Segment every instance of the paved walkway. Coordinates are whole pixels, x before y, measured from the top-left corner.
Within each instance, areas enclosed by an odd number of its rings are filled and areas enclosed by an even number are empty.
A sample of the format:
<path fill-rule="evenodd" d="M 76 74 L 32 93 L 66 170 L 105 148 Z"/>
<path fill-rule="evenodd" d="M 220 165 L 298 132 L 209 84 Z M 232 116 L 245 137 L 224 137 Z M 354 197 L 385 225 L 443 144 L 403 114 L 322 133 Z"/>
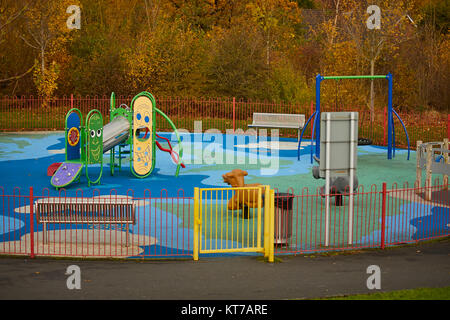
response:
<path fill-rule="evenodd" d="M 423 287 L 441 287 L 450 285 L 450 239 L 445 239 L 440 241 L 384 250 L 372 250 L 351 254 L 344 254 L 325 256 L 300 256 L 278 257 L 281 261 L 273 264 L 266 263 L 255 257 L 240 257 L 202 258 L 197 262 L 189 260 L 97 261 L 8 258 L 0 258 L 0 299 L 152 299 L 187 300 L 239 300 L 246 299 L 263 300 L 308 298 L 373 292 L 378 290 L 369 290 L 366 285 L 368 265 L 378 265 L 381 270 L 381 291 L 385 291 Z M 81 272 L 81 290 L 68 290 L 66 283 L 67 279 L 66 270 L 69 265 L 79 265 Z"/>

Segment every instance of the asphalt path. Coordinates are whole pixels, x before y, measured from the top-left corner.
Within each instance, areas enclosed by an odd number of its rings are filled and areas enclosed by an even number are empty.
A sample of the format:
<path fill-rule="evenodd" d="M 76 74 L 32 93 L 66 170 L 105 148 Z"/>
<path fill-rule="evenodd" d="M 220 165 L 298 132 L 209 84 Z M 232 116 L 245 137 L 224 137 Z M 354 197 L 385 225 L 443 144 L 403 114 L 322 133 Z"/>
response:
<path fill-rule="evenodd" d="M 180 300 L 185 304 L 190 300 L 265 300 L 298 299 L 368 293 L 424 287 L 439 287 L 450 286 L 450 238 L 443 240 L 382 250 L 358 251 L 344 254 L 277 256 L 275 263 L 269 263 L 260 258 L 247 256 L 233 257 L 216 257 L 202 258 L 198 261 L 186 260 L 79 260 L 36 258 L 0 257 L 0 299 L 5 300 Z M 368 267 L 374 265 L 379 267 L 379 288 L 368 289 L 368 283 L 376 284 L 373 271 L 368 272 Z M 79 273 L 67 273 L 67 268 L 72 265 L 79 266 Z M 80 289 L 76 288 L 75 274 L 79 275 Z"/>

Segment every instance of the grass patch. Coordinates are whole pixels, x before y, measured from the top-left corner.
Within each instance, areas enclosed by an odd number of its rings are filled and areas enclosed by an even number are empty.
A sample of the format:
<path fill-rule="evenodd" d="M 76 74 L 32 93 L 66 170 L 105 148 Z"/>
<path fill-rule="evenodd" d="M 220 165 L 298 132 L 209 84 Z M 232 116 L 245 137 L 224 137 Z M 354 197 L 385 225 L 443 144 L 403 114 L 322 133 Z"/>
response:
<path fill-rule="evenodd" d="M 386 292 L 380 292 L 368 294 L 364 294 L 341 296 L 337 297 L 321 298 L 318 300 L 450 300 L 450 287 L 444 287 L 442 288 L 422 288 L 401 290 Z"/>

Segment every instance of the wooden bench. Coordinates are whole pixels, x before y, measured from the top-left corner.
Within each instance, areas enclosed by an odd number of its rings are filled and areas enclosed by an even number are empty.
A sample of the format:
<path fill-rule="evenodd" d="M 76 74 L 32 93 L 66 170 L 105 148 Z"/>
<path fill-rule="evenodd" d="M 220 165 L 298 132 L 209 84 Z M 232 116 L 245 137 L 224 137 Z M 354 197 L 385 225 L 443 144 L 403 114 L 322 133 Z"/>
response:
<path fill-rule="evenodd" d="M 298 129 L 298 141 L 300 138 L 300 133 L 304 126 L 305 122 L 305 115 L 301 114 L 293 114 L 271 113 L 253 113 L 253 123 L 248 125 L 248 127 L 253 128 L 279 128 Z"/>
<path fill-rule="evenodd" d="M 113 197 L 97 198 L 71 198 L 49 197 L 37 200 L 34 205 L 36 214 L 37 223 L 43 223 L 44 244 L 46 242 L 47 224 L 51 223 L 86 224 L 126 224 L 126 246 L 128 246 L 129 232 L 129 224 L 135 225 L 135 205 L 133 200 L 128 198 L 117 198 Z"/>

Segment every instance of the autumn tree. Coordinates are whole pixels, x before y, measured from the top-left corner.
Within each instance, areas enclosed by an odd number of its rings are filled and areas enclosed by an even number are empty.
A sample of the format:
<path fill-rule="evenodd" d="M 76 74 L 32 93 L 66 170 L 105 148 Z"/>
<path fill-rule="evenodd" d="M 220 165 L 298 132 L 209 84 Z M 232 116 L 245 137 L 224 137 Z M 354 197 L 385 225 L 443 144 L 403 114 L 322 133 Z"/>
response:
<path fill-rule="evenodd" d="M 296 2 L 288 0 L 254 0 L 249 2 L 246 6 L 248 14 L 258 27 L 266 43 L 266 63 L 270 68 L 271 58 L 271 51 L 295 42 L 296 35 L 294 31 L 294 25 L 300 23 L 300 12 Z"/>
<path fill-rule="evenodd" d="M 15 25 L 29 8 L 31 2 L 19 0 L 15 2 L 0 0 L 0 45 L 8 46 L 7 42 L 7 36 L 9 40 L 13 37 L 12 35 Z M 0 75 L 0 84 L 12 82 L 16 83 L 15 89 L 19 80 L 28 74 L 33 70 L 34 66 L 33 64 L 28 65 L 25 69 L 23 65 L 20 65 L 20 73 L 14 72 L 10 75 L 13 63 L 9 66 L 5 66 L 5 62 L 3 58 L 0 64 L 2 71 Z M 16 67 L 17 63 L 15 63 Z"/>
<path fill-rule="evenodd" d="M 227 30 L 219 29 L 210 34 L 209 54 L 205 65 L 206 83 L 206 89 L 213 94 L 220 96 L 233 96 L 239 98 L 257 98 L 262 89 L 267 78 L 268 71 L 265 59 L 265 43 L 263 38 L 257 33 L 253 24 L 242 22 L 242 24 L 234 26 Z"/>
<path fill-rule="evenodd" d="M 376 62 L 380 57 L 383 52 L 391 56 L 395 56 L 398 51 L 400 43 L 408 40 L 408 29 L 413 28 L 411 17 L 408 15 L 413 9 L 412 5 L 410 1 L 394 1 L 390 0 L 370 1 L 365 1 L 347 0 L 343 2 L 343 26 L 342 30 L 348 35 L 356 47 L 358 55 L 368 62 L 370 66 L 370 75 L 375 75 L 375 68 Z M 369 28 L 367 22 L 370 12 L 366 9 L 376 4 L 379 10 L 381 26 Z M 370 90 L 369 109 L 371 113 L 371 122 L 373 123 L 375 115 L 375 108 L 374 103 L 375 99 L 374 82 L 372 79 L 370 85 Z M 376 15 L 375 11 L 371 11 Z"/>
<path fill-rule="evenodd" d="M 37 54 L 38 66 L 34 71 L 34 79 L 39 94 L 47 98 L 52 96 L 57 87 L 57 81 L 61 67 L 67 60 L 66 44 L 73 36 L 73 31 L 68 28 L 66 22 L 68 15 L 65 11 L 69 5 L 79 5 L 78 1 L 66 0 L 35 0 L 33 4 L 24 14 L 24 24 L 19 36 L 29 47 L 35 50 Z"/>
<path fill-rule="evenodd" d="M 160 95 L 178 95 L 185 96 L 198 94 L 201 80 L 200 68 L 203 58 L 203 51 L 201 44 L 202 33 L 195 30 L 189 27 L 185 28 L 182 21 L 178 20 L 169 23 L 162 23 L 155 26 L 154 32 L 150 33 L 143 29 L 136 37 L 134 42 L 128 47 L 123 47 L 120 52 L 125 70 L 125 80 L 133 91 L 140 90 L 148 90 L 156 93 Z"/>
<path fill-rule="evenodd" d="M 71 94 L 108 95 L 113 91 L 120 95 L 132 95 L 141 90 L 148 90 L 159 96 L 233 96 L 246 99 L 260 99 L 304 102 L 314 97 L 314 75 L 381 74 L 394 73 L 394 103 L 405 105 L 411 108 L 419 106 L 445 109 L 449 104 L 449 70 L 448 0 L 362 0 L 98 0 L 0 0 L 0 94 L 37 94 L 46 97 Z M 382 81 L 324 81 L 322 93 L 324 104 L 345 102 L 367 106 L 373 118 L 376 108 L 385 104 L 386 83 Z M 81 9 L 81 30 L 67 30 L 66 21 L 69 15 L 66 10 L 69 5 L 79 5 Z M 367 11 L 368 5 L 377 5 L 381 10 L 381 29 L 368 29 L 366 23 L 370 15 Z"/>
<path fill-rule="evenodd" d="M 58 92 L 71 92 L 75 94 L 108 95 L 113 91 L 119 94 L 132 93 L 126 77 L 127 66 L 124 61 L 121 53 L 124 48 L 133 48 L 138 33 L 146 26 L 145 11 L 145 5 L 143 1 L 115 0 L 105 0 L 101 1 L 81 0 L 82 10 L 82 28 L 76 32 L 78 36 L 73 39 L 68 47 L 70 54 L 69 67 L 60 73 L 67 81 L 59 84 Z"/>
<path fill-rule="evenodd" d="M 245 10 L 245 5 L 248 0 L 169 0 L 166 13 L 173 19 L 181 19 L 186 26 L 188 25 L 196 29 L 207 32 L 218 26 L 229 28 L 232 26 L 234 17 L 241 16 Z"/>
<path fill-rule="evenodd" d="M 449 32 L 450 22 L 450 1 L 434 1 L 427 1 L 420 13 L 420 19 L 417 20 L 417 35 L 409 45 L 404 48 L 402 57 L 404 62 L 410 69 L 415 71 L 413 76 L 415 80 L 416 90 L 416 100 L 409 103 L 416 103 L 423 107 L 430 107 L 443 110 L 448 110 L 450 103 L 450 78 L 449 74 L 450 66 L 450 37 Z"/>
<path fill-rule="evenodd" d="M 412 1 L 399 1 L 387 0 L 371 1 L 349 0 L 320 0 L 327 6 L 326 19 L 320 28 L 325 40 L 323 47 L 326 61 L 324 70 L 329 74 L 367 74 L 372 75 L 390 72 L 394 74 L 397 83 L 400 78 L 410 77 L 408 69 L 397 64 L 401 46 L 415 37 L 415 21 L 417 14 L 417 4 Z M 367 105 L 370 112 L 372 126 L 375 118 L 376 83 L 379 89 L 386 91 L 386 86 L 379 82 L 370 81 L 358 81 L 351 84 L 341 84 L 340 90 L 354 93 L 352 100 L 359 103 L 363 102 Z M 380 9 L 380 25 L 370 27 L 371 21 L 377 13 L 373 5 Z M 369 95 L 363 95 L 362 92 L 367 91 L 366 84 L 369 84 Z M 380 101 L 387 96 L 382 93 Z M 408 85 L 408 80 L 403 82 Z M 397 85 L 395 89 L 401 88 Z"/>

